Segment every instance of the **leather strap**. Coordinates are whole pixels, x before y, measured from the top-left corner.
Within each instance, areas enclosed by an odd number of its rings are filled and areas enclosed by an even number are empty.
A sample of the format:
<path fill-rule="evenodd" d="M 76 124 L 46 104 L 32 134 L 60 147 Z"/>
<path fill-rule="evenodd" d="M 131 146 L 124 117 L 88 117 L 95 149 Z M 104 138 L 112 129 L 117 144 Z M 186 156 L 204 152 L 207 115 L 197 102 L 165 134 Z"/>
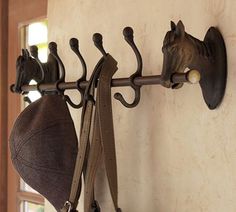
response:
<path fill-rule="evenodd" d="M 98 166 L 101 159 L 102 152 L 104 153 L 104 157 L 106 172 L 109 184 L 109 186 L 115 209 L 118 211 L 118 203 L 117 174 L 116 156 L 115 149 L 114 134 L 112 114 L 111 91 L 111 83 L 112 77 L 117 70 L 117 62 L 109 55 L 107 55 L 100 74 L 97 89 L 97 95 L 95 111 L 93 135 L 91 146 L 91 150 L 89 154 L 88 164 L 88 168 L 85 180 L 85 185 L 84 208 L 84 212 L 90 212 L 92 201 L 92 191 L 94 186 L 94 182 Z"/>
<path fill-rule="evenodd" d="M 89 141 L 89 137 L 91 124 L 91 120 L 93 111 L 94 99 L 91 97 L 93 96 L 95 87 L 96 79 L 99 75 L 100 69 L 101 71 L 101 66 L 104 60 L 102 57 L 95 67 L 93 72 L 90 78 L 89 83 L 85 91 L 84 95 L 83 110 L 82 108 L 81 122 L 80 137 L 79 150 L 76 161 L 74 173 L 71 187 L 71 191 L 69 199 L 61 210 L 61 212 L 69 212 L 72 210 L 76 210 L 76 209 L 81 192 L 81 178 L 83 170 L 87 170 L 83 168 L 85 163 L 87 153 L 87 149 Z"/>
<path fill-rule="evenodd" d="M 100 133 L 99 128 L 99 124 L 97 116 L 97 112 L 95 112 L 95 116 L 94 127 L 93 135 L 91 144 L 91 148 L 89 154 L 88 162 L 87 173 L 85 178 L 84 193 L 84 212 L 90 212 L 91 206 L 93 204 L 94 198 L 94 192 L 93 194 L 94 188 L 94 182 L 98 166 L 101 159 L 102 153 L 102 149 Z"/>
<path fill-rule="evenodd" d="M 77 206 L 81 191 L 81 185 L 82 171 L 84 174 L 84 212 L 99 212 L 100 210 L 98 204 L 94 199 L 94 183 L 97 169 L 102 158 L 102 156 L 104 157 L 106 173 L 113 202 L 116 211 L 121 211 L 118 207 L 118 201 L 117 170 L 115 146 L 112 114 L 111 91 L 111 83 L 112 77 L 117 70 L 117 63 L 109 54 L 107 56 L 101 59 L 95 68 L 88 85 L 86 89 L 81 120 L 80 146 L 75 168 L 70 197 L 69 200 L 62 209 L 61 212 L 76 211 Z M 97 94 L 94 117 L 92 118 L 94 102 L 94 93 L 95 85 L 98 80 L 97 90 Z M 93 125 L 92 130 L 92 134 L 91 145 L 89 142 L 89 137 L 91 133 L 91 125 Z"/>
<path fill-rule="evenodd" d="M 111 92 L 111 81 L 113 76 L 117 70 L 117 62 L 110 56 L 107 57 L 108 62 L 103 64 L 103 68 L 100 75 L 99 80 L 97 92 L 97 106 L 99 123 L 101 136 L 101 141 L 103 149 L 106 172 L 110 189 L 111 194 L 116 211 L 118 208 L 118 194 L 117 171 L 116 155 L 115 146 L 115 140 L 114 136 L 113 117 L 112 111 Z"/>

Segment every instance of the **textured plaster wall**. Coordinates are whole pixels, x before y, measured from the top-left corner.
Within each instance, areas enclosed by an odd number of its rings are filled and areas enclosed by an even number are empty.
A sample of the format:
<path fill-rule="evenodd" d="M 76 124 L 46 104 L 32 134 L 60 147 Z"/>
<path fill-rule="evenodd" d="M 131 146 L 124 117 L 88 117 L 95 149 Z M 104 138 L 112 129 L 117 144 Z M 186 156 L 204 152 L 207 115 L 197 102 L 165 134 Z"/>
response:
<path fill-rule="evenodd" d="M 162 56 L 161 49 L 164 36 L 169 29 L 170 19 L 176 22 L 180 19 L 185 23 L 186 31 L 200 39 L 204 38 L 205 33 L 210 26 L 217 26 L 222 33 L 225 40 L 228 57 L 228 82 L 224 101 L 217 110 L 211 111 L 205 105 L 198 85 L 186 85 L 180 90 L 169 90 L 159 86 L 146 86 L 142 88 L 142 96 L 140 104 L 134 109 L 124 108 L 117 100 L 113 101 L 113 109 L 118 162 L 119 184 L 119 204 L 124 212 L 236 212 L 236 206 L 236 82 L 236 0 L 170 0 L 166 1 L 156 0 L 89 0 L 49 0 L 48 15 L 50 40 L 58 43 L 59 53 L 65 64 L 67 71 L 66 81 L 76 80 L 79 76 L 80 64 L 69 48 L 68 42 L 71 37 L 78 37 L 80 41 L 80 48 L 87 62 L 90 73 L 100 56 L 92 41 L 92 33 L 97 32 L 103 33 L 105 49 L 110 52 L 119 63 L 119 70 L 115 77 L 122 77 L 129 76 L 135 69 L 136 63 L 133 53 L 123 38 L 122 31 L 125 26 L 133 26 L 135 34 L 135 39 L 143 57 L 144 65 L 144 75 L 160 74 L 162 63 Z M 107 190 L 102 188 L 99 192 L 99 199 L 104 212 L 113 211 L 109 195 L 105 195 Z M 128 99 L 132 101 L 133 93 L 129 88 L 121 89 L 117 88 L 112 91 L 122 91 Z M 71 110 L 77 127 L 79 126 L 80 110 Z M 80 97 L 77 93 L 72 92 L 75 101 Z M 45 212 L 53 211 L 47 203 Z"/>

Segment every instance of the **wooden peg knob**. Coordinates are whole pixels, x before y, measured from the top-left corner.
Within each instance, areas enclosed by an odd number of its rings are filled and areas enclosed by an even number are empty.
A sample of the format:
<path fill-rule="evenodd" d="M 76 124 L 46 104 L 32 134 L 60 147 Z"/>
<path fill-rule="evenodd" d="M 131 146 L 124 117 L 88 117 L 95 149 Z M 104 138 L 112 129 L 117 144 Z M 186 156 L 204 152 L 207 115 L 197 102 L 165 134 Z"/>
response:
<path fill-rule="evenodd" d="M 187 74 L 187 78 L 190 83 L 195 84 L 199 82 L 201 78 L 200 72 L 197 70 L 190 70 Z"/>

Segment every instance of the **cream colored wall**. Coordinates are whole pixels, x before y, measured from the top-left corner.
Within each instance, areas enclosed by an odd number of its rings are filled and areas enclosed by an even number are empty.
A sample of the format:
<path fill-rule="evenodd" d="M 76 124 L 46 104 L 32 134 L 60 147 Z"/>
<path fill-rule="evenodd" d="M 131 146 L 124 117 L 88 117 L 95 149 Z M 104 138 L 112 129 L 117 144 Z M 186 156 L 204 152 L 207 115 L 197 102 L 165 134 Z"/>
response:
<path fill-rule="evenodd" d="M 58 43 L 59 52 L 66 66 L 67 72 L 67 81 L 76 80 L 79 75 L 80 65 L 75 56 L 69 48 L 68 42 L 71 37 L 79 37 L 81 50 L 87 62 L 90 73 L 100 56 L 92 41 L 92 33 L 97 32 L 103 33 L 105 49 L 113 55 L 119 63 L 119 70 L 115 77 L 122 77 L 129 76 L 135 69 L 136 63 L 133 53 L 122 37 L 122 31 L 125 26 L 130 26 L 134 28 L 136 42 L 142 54 L 144 63 L 144 75 L 160 74 L 162 63 L 162 56 L 161 49 L 164 36 L 169 29 L 170 19 L 176 22 L 180 19 L 185 23 L 186 31 L 202 40 L 209 26 L 217 26 L 225 39 L 228 57 L 228 81 L 225 98 L 221 106 L 216 111 L 210 111 L 204 103 L 199 86 L 186 85 L 180 90 L 169 90 L 159 86 L 146 86 L 142 88 L 142 100 L 136 109 L 126 109 L 114 99 L 113 107 L 118 162 L 119 184 L 119 203 L 124 212 L 227 212 L 236 212 L 236 206 L 236 75 L 236 0 L 163 0 L 103 0 L 99 1 L 91 0 L 49 0 L 48 14 L 50 39 Z M 99 192 L 99 198 L 105 212 L 112 211 L 110 199 L 106 197 L 104 189 Z M 75 123 L 79 127 L 80 110 L 72 110 Z M 133 95 L 132 90 L 128 88 L 121 91 L 131 100 Z M 52 211 L 47 203 L 45 212 Z M 74 99 L 80 96 L 74 91 Z M 113 92 L 122 90 L 117 88 Z"/>

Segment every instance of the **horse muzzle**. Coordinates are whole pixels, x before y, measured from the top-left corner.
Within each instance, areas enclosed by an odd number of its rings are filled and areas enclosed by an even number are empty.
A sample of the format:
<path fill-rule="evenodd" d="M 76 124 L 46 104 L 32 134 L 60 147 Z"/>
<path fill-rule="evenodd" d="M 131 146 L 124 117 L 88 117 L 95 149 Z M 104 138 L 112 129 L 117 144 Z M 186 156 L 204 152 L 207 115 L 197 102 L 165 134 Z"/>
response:
<path fill-rule="evenodd" d="M 176 89 L 182 87 L 182 83 L 173 83 L 172 80 L 172 75 L 175 73 L 183 73 L 184 71 L 184 67 L 181 62 L 182 62 L 181 59 L 176 56 L 177 57 L 175 57 L 169 53 L 164 53 L 164 57 L 163 64 L 162 72 L 161 74 L 162 84 L 164 87 Z"/>

